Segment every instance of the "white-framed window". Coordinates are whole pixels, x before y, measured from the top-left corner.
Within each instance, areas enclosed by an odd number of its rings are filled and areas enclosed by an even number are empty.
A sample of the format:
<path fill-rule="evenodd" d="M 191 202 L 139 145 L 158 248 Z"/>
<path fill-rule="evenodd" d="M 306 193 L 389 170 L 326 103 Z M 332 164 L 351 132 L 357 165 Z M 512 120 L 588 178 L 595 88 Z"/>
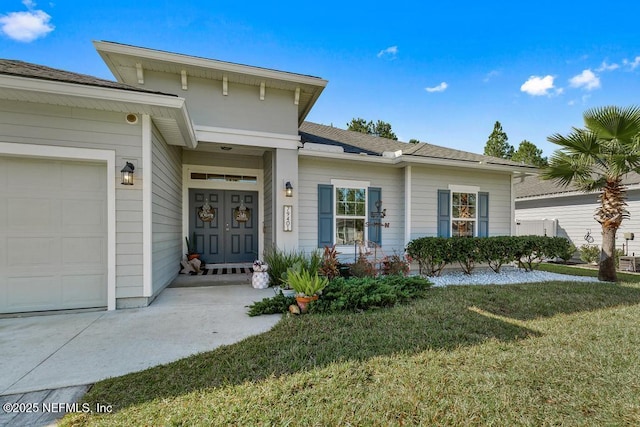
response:
<path fill-rule="evenodd" d="M 476 228 L 477 220 L 477 193 L 466 193 L 452 192 L 451 195 L 452 199 L 451 232 L 451 236 L 474 237 L 477 233 Z"/>
<path fill-rule="evenodd" d="M 479 188 L 470 186 L 456 186 L 450 185 L 451 195 L 451 236 L 472 237 L 477 236 L 478 232 L 478 194 Z"/>
<path fill-rule="evenodd" d="M 356 242 L 364 242 L 367 238 L 367 203 L 368 197 L 367 190 L 369 186 L 369 182 L 334 180 L 331 181 L 334 186 L 334 228 L 335 232 L 334 241 L 337 246 L 346 246 L 353 247 Z"/>
<path fill-rule="evenodd" d="M 335 241 L 336 245 L 340 246 L 347 245 L 353 245 L 356 241 L 363 242 L 366 238 L 366 229 L 365 224 L 367 221 L 366 205 L 367 197 L 367 188 L 360 188 L 335 187 L 335 207 L 336 211 L 335 218 L 335 228 L 336 232 Z"/>

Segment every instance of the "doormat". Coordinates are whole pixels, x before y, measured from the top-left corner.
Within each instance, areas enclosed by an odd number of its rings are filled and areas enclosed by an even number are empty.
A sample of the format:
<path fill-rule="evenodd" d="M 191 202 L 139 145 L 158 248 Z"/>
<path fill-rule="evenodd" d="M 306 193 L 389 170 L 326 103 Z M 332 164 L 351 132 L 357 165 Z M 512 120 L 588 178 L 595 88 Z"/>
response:
<path fill-rule="evenodd" d="M 237 274 L 253 274 L 253 271 L 252 267 L 220 267 L 222 268 L 201 269 L 200 273 L 196 273 L 196 275 L 214 275 Z"/>

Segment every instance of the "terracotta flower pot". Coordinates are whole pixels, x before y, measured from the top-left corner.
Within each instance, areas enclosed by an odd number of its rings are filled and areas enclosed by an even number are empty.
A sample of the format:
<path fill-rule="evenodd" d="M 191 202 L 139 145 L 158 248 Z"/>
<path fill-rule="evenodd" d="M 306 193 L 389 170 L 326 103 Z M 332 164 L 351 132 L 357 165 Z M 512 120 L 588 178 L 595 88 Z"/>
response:
<path fill-rule="evenodd" d="M 189 254 L 187 255 L 188 259 L 188 260 L 197 259 L 195 258 L 200 258 L 200 254 L 198 253 L 192 253 L 194 254 Z"/>
<path fill-rule="evenodd" d="M 311 297 L 305 296 L 296 296 L 296 301 L 300 309 L 301 313 L 306 313 L 308 309 L 308 304 L 309 302 L 317 300 L 319 298 L 318 295 L 315 295 Z"/>

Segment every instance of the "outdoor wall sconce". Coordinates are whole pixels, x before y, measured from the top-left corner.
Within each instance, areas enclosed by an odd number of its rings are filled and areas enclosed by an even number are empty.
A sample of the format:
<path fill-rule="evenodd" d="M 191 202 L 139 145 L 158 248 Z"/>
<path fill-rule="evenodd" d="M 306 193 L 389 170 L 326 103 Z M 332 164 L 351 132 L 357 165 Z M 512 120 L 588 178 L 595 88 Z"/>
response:
<path fill-rule="evenodd" d="M 285 185 L 285 193 L 286 197 L 292 197 L 293 195 L 293 189 L 292 185 L 290 181 L 287 181 Z"/>
<path fill-rule="evenodd" d="M 135 168 L 133 164 L 129 162 L 126 162 L 126 164 L 121 171 L 122 180 L 121 183 L 123 185 L 133 185 L 134 183 L 133 177 Z"/>

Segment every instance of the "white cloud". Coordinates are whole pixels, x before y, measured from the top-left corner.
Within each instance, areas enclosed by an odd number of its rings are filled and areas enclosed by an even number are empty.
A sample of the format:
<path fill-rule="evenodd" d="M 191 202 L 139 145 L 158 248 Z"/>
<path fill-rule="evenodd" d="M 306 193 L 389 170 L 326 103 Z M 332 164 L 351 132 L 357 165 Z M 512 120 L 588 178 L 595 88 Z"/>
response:
<path fill-rule="evenodd" d="M 522 85 L 520 89 L 521 91 L 533 96 L 539 96 L 550 95 L 549 91 L 554 89 L 554 76 L 548 75 L 543 77 L 537 76 L 532 76 Z M 562 89 L 558 89 L 555 93 L 562 93 Z"/>
<path fill-rule="evenodd" d="M 50 24 L 51 16 L 41 10 L 34 10 L 36 3 L 32 0 L 24 0 L 23 3 L 29 10 L 24 12 L 12 12 L 6 15 L 0 17 L 0 30 L 8 37 L 14 40 L 27 43 L 45 36 L 49 33 L 54 30 L 54 26 Z"/>
<path fill-rule="evenodd" d="M 615 63 L 609 64 L 605 61 L 603 61 L 601 65 L 596 70 L 597 72 L 608 71 L 612 71 L 617 69 L 620 68 L 620 65 Z"/>
<path fill-rule="evenodd" d="M 377 55 L 378 58 L 387 57 L 392 59 L 395 58 L 398 52 L 398 47 L 396 46 L 391 46 L 387 48 L 380 51 Z"/>
<path fill-rule="evenodd" d="M 623 64 L 626 66 L 630 67 L 631 70 L 633 70 L 640 66 L 640 56 L 636 56 L 634 60 L 632 61 L 630 61 L 626 59 L 623 60 Z"/>
<path fill-rule="evenodd" d="M 442 92 L 446 90 L 448 88 L 448 84 L 445 82 L 443 82 L 438 85 L 433 87 L 429 87 L 425 88 L 426 91 L 430 93 L 438 92 Z"/>
<path fill-rule="evenodd" d="M 501 72 L 497 70 L 493 70 L 488 73 L 487 74 L 483 80 L 484 82 L 488 82 L 494 78 L 495 77 L 499 76 L 501 73 Z"/>
<path fill-rule="evenodd" d="M 571 86 L 577 88 L 583 88 L 587 90 L 591 90 L 596 89 L 600 87 L 600 81 L 599 77 L 594 74 L 590 69 L 586 69 L 580 74 L 573 77 L 569 80 Z"/>

